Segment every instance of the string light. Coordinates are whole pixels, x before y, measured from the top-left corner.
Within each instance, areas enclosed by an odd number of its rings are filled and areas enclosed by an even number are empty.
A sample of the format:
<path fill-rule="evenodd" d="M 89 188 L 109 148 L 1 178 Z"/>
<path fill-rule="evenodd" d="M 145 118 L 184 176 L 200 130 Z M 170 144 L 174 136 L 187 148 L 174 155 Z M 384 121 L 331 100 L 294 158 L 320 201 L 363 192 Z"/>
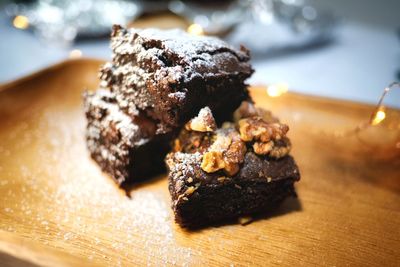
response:
<path fill-rule="evenodd" d="M 374 126 L 377 125 L 383 121 L 386 117 L 386 113 L 384 109 L 384 107 L 381 107 L 383 108 L 379 108 L 381 109 L 379 110 L 372 116 L 370 124 Z"/>
<path fill-rule="evenodd" d="M 278 97 L 282 95 L 287 92 L 288 92 L 288 87 L 289 87 L 287 83 L 276 83 L 278 84 L 273 84 L 268 86 L 267 89 L 267 94 L 271 97 Z"/>
<path fill-rule="evenodd" d="M 195 35 L 204 35 L 204 31 L 201 25 L 197 24 L 192 24 L 187 28 L 187 32 L 190 34 Z"/>
<path fill-rule="evenodd" d="M 375 110 L 372 114 L 369 123 L 371 125 L 377 125 L 383 121 L 386 117 L 385 107 L 383 105 L 383 101 L 385 97 L 390 90 L 394 88 L 400 88 L 400 83 L 396 82 L 392 82 L 391 84 L 386 87 L 385 88 L 378 102 L 377 106 Z"/>
<path fill-rule="evenodd" d="M 356 136 L 356 138 L 364 144 L 370 147 L 375 149 L 382 145 L 373 144 L 369 141 L 373 140 L 368 134 L 375 133 L 374 131 L 367 133 L 368 139 L 366 139 L 365 132 L 367 129 L 376 127 L 383 124 L 381 123 L 388 120 L 388 113 L 389 109 L 384 106 L 383 102 L 385 98 L 390 91 L 394 89 L 400 89 L 400 82 L 393 82 L 386 87 L 385 87 L 381 96 L 375 108 L 371 114 L 369 119 L 360 124 L 356 127 L 348 130 L 336 130 L 330 133 L 336 138 L 347 138 L 351 136 Z M 388 140 L 394 138 L 394 143 L 389 146 L 393 147 L 397 151 L 395 155 L 398 156 L 400 151 L 400 132 L 394 134 L 393 130 L 400 131 L 400 123 L 398 122 L 389 121 L 385 126 L 386 131 L 392 131 L 386 135 Z M 283 83 L 281 84 L 276 84 L 272 85 L 267 88 L 267 94 L 271 97 L 277 97 L 288 91 L 288 86 Z"/>
<path fill-rule="evenodd" d="M 22 15 L 18 15 L 14 18 L 13 23 L 14 27 L 20 29 L 27 29 L 29 26 L 29 21 L 27 17 Z"/>
<path fill-rule="evenodd" d="M 342 135 L 343 136 L 355 134 L 360 138 L 358 134 L 362 131 L 375 126 L 379 125 L 387 118 L 386 109 L 384 105 L 383 106 L 383 101 L 389 91 L 395 88 L 399 89 L 400 87 L 400 83 L 396 82 L 393 82 L 385 88 L 381 96 L 375 109 L 372 113 L 368 122 L 361 124 L 353 130 L 347 132 Z M 397 149 L 400 149 L 400 141 L 396 141 L 395 145 L 393 146 Z"/>

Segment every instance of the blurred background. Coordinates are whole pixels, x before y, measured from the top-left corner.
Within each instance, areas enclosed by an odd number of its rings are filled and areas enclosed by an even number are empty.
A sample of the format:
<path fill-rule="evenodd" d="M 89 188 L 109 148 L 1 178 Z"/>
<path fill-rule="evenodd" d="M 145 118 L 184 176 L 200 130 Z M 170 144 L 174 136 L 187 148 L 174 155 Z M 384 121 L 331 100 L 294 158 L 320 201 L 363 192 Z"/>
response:
<path fill-rule="evenodd" d="M 376 103 L 384 87 L 394 81 L 400 80 L 400 0 L 334 0 L 201 0 L 179 1 L 155 0 L 151 1 L 127 0 L 43 0 L 7 1 L 1 0 L 0 5 L 0 84 L 14 80 L 68 58 L 90 57 L 108 60 L 111 56 L 108 37 L 113 23 L 135 27 L 181 28 L 192 34 L 201 35 L 216 35 L 236 46 L 243 44 L 252 51 L 252 61 L 256 71 L 250 81 L 251 84 L 272 84 L 272 94 L 287 90 L 310 94 L 371 103 Z M 388 105 L 400 107 L 400 90 L 393 90 L 386 100 Z"/>

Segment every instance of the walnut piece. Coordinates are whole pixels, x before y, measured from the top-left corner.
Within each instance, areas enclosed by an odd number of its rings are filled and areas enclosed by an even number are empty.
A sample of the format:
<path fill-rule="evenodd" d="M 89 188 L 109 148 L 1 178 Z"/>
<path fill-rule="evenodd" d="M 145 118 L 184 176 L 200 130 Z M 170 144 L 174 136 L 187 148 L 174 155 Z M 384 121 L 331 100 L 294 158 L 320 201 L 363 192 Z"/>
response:
<path fill-rule="evenodd" d="M 286 125 L 278 122 L 269 123 L 259 116 L 255 116 L 257 117 L 252 117 L 239 120 L 239 130 L 241 139 L 246 142 L 254 142 L 253 147 L 254 152 L 259 155 L 268 155 L 275 158 L 280 158 L 287 155 L 290 151 L 291 148 L 289 139 L 285 136 L 290 128 Z"/>
<path fill-rule="evenodd" d="M 225 168 L 225 163 L 223 159 L 223 155 L 221 151 L 207 151 L 203 156 L 201 167 L 203 170 L 209 173 L 212 173 L 224 168 Z"/>
<path fill-rule="evenodd" d="M 248 101 L 243 101 L 240 106 L 236 110 L 234 113 L 234 121 L 238 121 L 243 118 L 246 118 L 259 115 L 256 108 L 253 103 L 252 103 Z"/>
<path fill-rule="evenodd" d="M 274 117 L 272 113 L 269 111 L 262 108 L 256 107 L 255 108 L 254 104 L 248 101 L 243 101 L 239 107 L 234 113 L 234 121 L 237 122 L 242 119 L 245 118 L 253 117 L 257 116 L 262 117 L 263 120 L 269 123 L 279 122 L 278 118 Z"/>
<path fill-rule="evenodd" d="M 256 142 L 253 144 L 253 148 L 255 153 L 261 155 L 269 155 L 270 157 L 277 158 L 281 158 L 285 156 L 289 153 L 291 149 L 291 145 L 289 139 L 285 136 L 278 144 L 274 141 L 270 141 L 265 143 L 261 142 Z"/>
<path fill-rule="evenodd" d="M 240 139 L 240 135 L 235 131 L 230 133 L 231 140 L 232 140 L 231 144 L 224 154 L 225 167 L 224 169 L 227 174 L 231 176 L 235 174 L 239 171 L 239 164 L 243 162 L 246 151 L 247 151 L 245 143 Z"/>
<path fill-rule="evenodd" d="M 270 153 L 273 150 L 274 144 L 273 140 L 268 142 L 256 142 L 253 144 L 253 148 L 255 153 L 261 155 L 266 155 Z"/>
<path fill-rule="evenodd" d="M 185 126 L 186 129 L 190 131 L 207 132 L 212 132 L 216 130 L 217 126 L 215 120 L 209 107 L 205 107 L 200 110 L 199 114 L 188 122 Z"/>
<path fill-rule="evenodd" d="M 276 158 L 280 158 L 285 156 L 289 153 L 291 149 L 291 145 L 290 140 L 286 137 L 279 142 L 279 144 L 275 144 L 271 151 L 270 150 L 269 156 Z"/>
<path fill-rule="evenodd" d="M 241 139 L 246 142 L 255 141 L 268 142 L 272 140 L 279 140 L 285 136 L 289 129 L 287 125 L 280 123 L 269 123 L 264 120 L 261 117 L 257 116 L 255 117 L 247 118 L 239 120 L 239 130 Z"/>
<path fill-rule="evenodd" d="M 228 129 L 217 130 L 214 143 L 210 146 L 209 150 L 204 154 L 201 166 L 202 169 L 207 172 L 214 172 L 223 169 L 228 176 L 232 176 L 239 171 L 239 164 L 243 162 L 246 151 L 246 147 L 244 142 L 240 138 L 240 134 L 233 128 Z"/>

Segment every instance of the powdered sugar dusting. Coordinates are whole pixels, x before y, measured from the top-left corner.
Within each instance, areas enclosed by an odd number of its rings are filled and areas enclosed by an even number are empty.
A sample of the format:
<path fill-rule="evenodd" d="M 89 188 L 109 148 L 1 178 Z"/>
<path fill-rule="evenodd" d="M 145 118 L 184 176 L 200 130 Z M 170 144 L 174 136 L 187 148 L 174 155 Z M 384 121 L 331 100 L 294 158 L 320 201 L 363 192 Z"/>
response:
<path fill-rule="evenodd" d="M 180 30 L 134 29 L 127 30 L 117 26 L 112 33 L 111 46 L 113 53 L 111 63 L 105 64 L 101 70 L 101 85 L 108 88 L 116 94 L 116 98 L 121 108 L 131 116 L 135 108 L 146 112 L 149 117 L 159 122 L 157 132 L 165 133 L 176 127 L 179 122 L 179 108 L 185 109 L 187 107 L 179 107 L 192 100 L 185 101 L 193 90 L 192 96 L 207 87 L 205 99 L 216 93 L 215 91 L 220 90 L 234 86 L 245 89 L 244 80 L 250 76 L 252 72 L 249 62 L 249 54 L 245 49 L 237 50 L 218 38 L 201 36 L 194 36 Z M 198 83 L 204 81 L 203 85 Z"/>
<path fill-rule="evenodd" d="M 173 173 L 181 172 L 180 175 L 183 176 L 189 176 L 194 173 L 195 168 L 199 166 L 201 162 L 202 156 L 199 152 L 194 153 L 190 154 L 188 153 L 178 152 L 173 154 L 173 156 L 175 159 L 175 163 L 172 163 L 172 161 L 169 161 L 170 172 L 173 177 Z"/>
<path fill-rule="evenodd" d="M 170 203 L 165 180 L 155 182 L 165 184 L 155 188 L 151 183 L 131 192 L 131 198 L 126 197 L 107 176 L 102 174 L 98 167 L 91 161 L 86 149 L 84 134 L 85 122 L 81 109 L 72 110 L 60 103 L 57 107 L 32 115 L 32 120 L 24 121 L 25 126 L 17 121 L 14 127 L 6 133 L 0 131 L 0 146 L 3 151 L 8 151 L 12 157 L 1 157 L 0 167 L 0 230 L 17 233 L 39 243 L 85 259 L 95 265 L 121 266 L 132 265 L 147 265 L 160 266 L 173 264 L 186 265 L 190 263 L 194 251 L 189 247 L 176 244 L 173 218 L 169 207 Z M 19 145 L 20 140 L 27 140 L 23 148 Z M 118 117 L 123 125 L 125 119 Z"/>

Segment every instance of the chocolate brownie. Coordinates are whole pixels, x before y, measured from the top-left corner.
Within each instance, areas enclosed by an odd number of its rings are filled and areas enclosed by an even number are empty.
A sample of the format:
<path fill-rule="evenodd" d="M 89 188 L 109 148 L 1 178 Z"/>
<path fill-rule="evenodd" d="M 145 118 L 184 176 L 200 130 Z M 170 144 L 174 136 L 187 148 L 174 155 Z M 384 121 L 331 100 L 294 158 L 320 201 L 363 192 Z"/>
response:
<path fill-rule="evenodd" d="M 299 170 L 293 158 L 288 154 L 291 146 L 286 134 L 288 130 L 287 126 L 278 122 L 270 113 L 255 108 L 249 103 L 245 103 L 246 109 L 236 116 L 237 121 L 225 123 L 221 128 L 216 129 L 210 109 L 202 110 L 203 114 L 188 122 L 174 143 L 174 151 L 167 156 L 166 161 L 169 172 L 169 189 L 172 199 L 172 205 L 177 223 L 185 227 L 193 228 L 225 220 L 267 211 L 277 207 L 284 199 L 290 196 L 296 196 L 294 187 L 294 183 L 300 179 Z"/>
<path fill-rule="evenodd" d="M 191 35 L 180 30 L 134 29 L 125 29 L 119 26 L 114 26 L 111 39 L 111 46 L 113 53 L 113 60 L 102 67 L 100 76 L 101 80 L 101 86 L 108 88 L 115 93 L 119 105 L 128 115 L 137 116 L 138 109 L 142 111 L 157 124 L 157 133 L 164 133 L 180 127 L 191 118 L 197 114 L 202 107 L 209 105 L 218 121 L 229 117 L 242 101 L 249 98 L 245 80 L 250 77 L 253 71 L 249 63 L 249 52 L 243 46 L 239 51 L 233 48 L 223 41 L 213 37 Z"/>
<path fill-rule="evenodd" d="M 159 173 L 166 169 L 163 159 L 170 148 L 169 143 L 172 137 L 167 135 L 159 135 L 155 136 L 155 124 L 140 113 L 132 117 L 125 114 L 119 107 L 114 95 L 108 90 L 100 89 L 93 93 L 85 93 L 84 98 L 84 107 L 87 119 L 87 127 L 86 134 L 87 146 L 93 159 L 97 162 L 103 171 L 107 173 L 120 185 L 124 184 Z"/>

